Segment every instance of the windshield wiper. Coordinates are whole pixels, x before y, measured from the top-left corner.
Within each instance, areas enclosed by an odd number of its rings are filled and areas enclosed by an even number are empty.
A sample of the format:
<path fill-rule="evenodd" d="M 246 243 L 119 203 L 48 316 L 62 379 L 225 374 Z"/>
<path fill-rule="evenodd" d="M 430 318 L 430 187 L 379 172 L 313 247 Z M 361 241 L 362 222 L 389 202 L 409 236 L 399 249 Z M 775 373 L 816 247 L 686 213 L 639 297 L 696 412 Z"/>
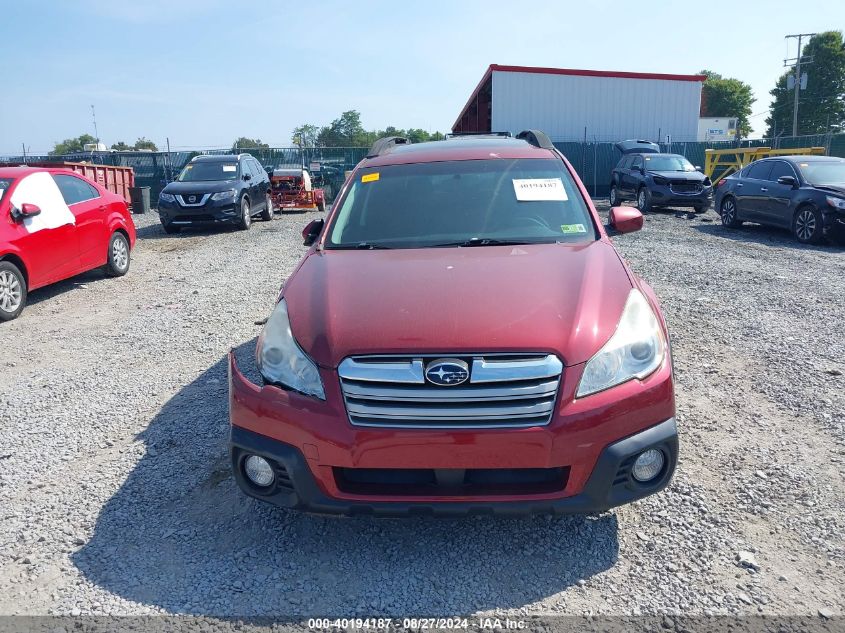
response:
<path fill-rule="evenodd" d="M 502 240 L 491 238 L 485 238 L 473 237 L 467 240 L 437 244 L 431 245 L 435 247 L 446 247 L 450 246 L 467 247 L 491 246 L 510 245 L 519 245 L 528 244 L 528 242 L 517 240 Z"/>
<path fill-rule="evenodd" d="M 384 249 L 391 249 L 392 247 L 380 244 L 371 243 L 364 241 L 354 244 L 342 244 L 328 248 L 338 250 L 344 250 L 359 249 L 363 250 Z"/>

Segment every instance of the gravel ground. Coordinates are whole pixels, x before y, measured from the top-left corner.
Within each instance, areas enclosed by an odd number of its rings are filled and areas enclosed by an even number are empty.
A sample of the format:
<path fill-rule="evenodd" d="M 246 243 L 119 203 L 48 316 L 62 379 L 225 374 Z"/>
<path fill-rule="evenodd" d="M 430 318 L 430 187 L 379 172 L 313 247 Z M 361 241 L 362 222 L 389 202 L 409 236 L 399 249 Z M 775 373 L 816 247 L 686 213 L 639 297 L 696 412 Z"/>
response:
<path fill-rule="evenodd" d="M 288 215 L 271 223 L 256 222 L 250 231 L 164 235 L 154 213 L 136 217 L 140 236 L 129 275 L 113 280 L 96 271 L 34 293 L 21 319 L 3 325 L 0 385 L 0 614 L 69 614 L 394 615 L 487 612 L 522 614 L 837 614 L 843 612 L 845 409 L 845 280 L 842 247 L 800 247 L 785 233 L 753 226 L 735 232 L 721 228 L 713 212 L 694 218 L 669 212 L 648 215 L 644 231 L 615 238 L 623 254 L 660 295 L 673 337 L 682 454 L 673 485 L 659 495 L 596 517 L 437 520 L 336 519 L 284 511 L 254 502 L 238 492 L 227 466 L 226 351 L 233 346 L 248 360 L 259 328 L 253 323 L 268 315 L 280 285 L 303 253 L 299 231 L 314 214 Z"/>

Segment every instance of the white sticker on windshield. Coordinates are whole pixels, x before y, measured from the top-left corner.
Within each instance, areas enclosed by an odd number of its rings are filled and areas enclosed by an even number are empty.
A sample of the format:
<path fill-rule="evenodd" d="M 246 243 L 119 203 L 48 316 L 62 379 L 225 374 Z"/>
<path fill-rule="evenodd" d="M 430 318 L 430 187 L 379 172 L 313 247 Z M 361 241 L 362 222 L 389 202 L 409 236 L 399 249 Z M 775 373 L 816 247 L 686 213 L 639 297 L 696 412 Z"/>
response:
<path fill-rule="evenodd" d="M 236 172 L 238 166 L 234 165 L 223 165 L 223 172 Z"/>
<path fill-rule="evenodd" d="M 548 178 L 546 179 L 512 179 L 517 201 L 567 201 L 568 199 L 565 189 L 560 178 Z"/>

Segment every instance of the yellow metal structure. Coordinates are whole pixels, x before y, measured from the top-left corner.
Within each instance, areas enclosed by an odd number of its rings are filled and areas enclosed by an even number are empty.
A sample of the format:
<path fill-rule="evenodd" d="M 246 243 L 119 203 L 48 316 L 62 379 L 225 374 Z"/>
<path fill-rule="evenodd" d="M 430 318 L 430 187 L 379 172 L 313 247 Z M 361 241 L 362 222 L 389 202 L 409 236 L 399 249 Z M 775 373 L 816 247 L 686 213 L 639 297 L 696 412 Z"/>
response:
<path fill-rule="evenodd" d="M 721 179 L 743 168 L 754 161 L 772 156 L 783 155 L 825 155 L 827 150 L 823 147 L 814 147 L 779 149 L 773 149 L 769 147 L 747 147 L 749 148 L 711 149 L 705 149 L 705 174 L 715 183 Z"/>

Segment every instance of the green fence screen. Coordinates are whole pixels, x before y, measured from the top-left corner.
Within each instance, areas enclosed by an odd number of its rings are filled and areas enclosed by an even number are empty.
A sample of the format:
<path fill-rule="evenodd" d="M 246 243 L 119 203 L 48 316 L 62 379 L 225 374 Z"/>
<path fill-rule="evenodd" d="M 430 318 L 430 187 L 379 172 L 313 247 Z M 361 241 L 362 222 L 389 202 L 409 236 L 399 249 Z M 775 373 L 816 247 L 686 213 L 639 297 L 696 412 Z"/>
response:
<path fill-rule="evenodd" d="M 121 166 L 128 166 L 134 169 L 137 186 L 150 186 L 151 199 L 155 201 L 164 185 L 176 177 L 191 158 L 201 154 L 234 154 L 232 149 L 169 152 L 129 152 L 73 154 L 61 156 L 21 156 L 0 157 L 0 163 L 17 164 L 22 162 L 67 161 L 84 161 Z M 265 168 L 299 166 L 314 169 L 319 162 L 330 199 L 343 182 L 345 172 L 351 169 L 366 156 L 368 148 L 352 147 L 294 148 L 262 148 L 242 149 L 237 151 L 252 154 Z M 609 194 L 610 173 L 621 156 L 612 143 L 601 142 L 565 141 L 553 143 L 573 165 L 592 196 L 603 197 Z M 771 139 L 742 140 L 741 147 L 763 147 L 792 148 L 817 146 L 826 147 L 829 155 L 845 157 L 845 134 L 778 138 L 775 142 Z M 725 149 L 738 146 L 733 142 L 675 142 L 660 144 L 663 151 L 683 155 L 695 165 L 704 166 L 704 149 Z"/>

